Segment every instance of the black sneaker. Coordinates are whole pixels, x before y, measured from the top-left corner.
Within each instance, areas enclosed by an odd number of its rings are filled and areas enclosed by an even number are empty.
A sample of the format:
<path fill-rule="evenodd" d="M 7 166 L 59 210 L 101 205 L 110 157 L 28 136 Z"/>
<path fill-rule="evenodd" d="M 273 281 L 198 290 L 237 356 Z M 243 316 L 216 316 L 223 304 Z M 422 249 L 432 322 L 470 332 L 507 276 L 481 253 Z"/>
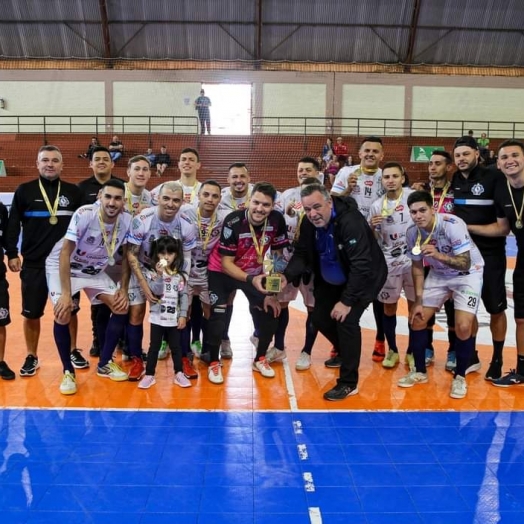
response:
<path fill-rule="evenodd" d="M 499 380 L 502 376 L 502 363 L 499 361 L 492 361 L 490 364 L 489 368 L 485 376 L 485 380 L 490 381 Z"/>
<path fill-rule="evenodd" d="M 470 359 L 469 365 L 468 366 L 465 372 L 466 375 L 470 373 L 479 371 L 481 368 L 481 364 L 478 355 L 478 351 L 474 350 Z"/>
<path fill-rule="evenodd" d="M 524 385 L 524 376 L 517 373 L 516 369 L 513 369 L 503 377 L 492 381 L 492 385 L 500 387 L 509 387 L 515 385 Z"/>
<path fill-rule="evenodd" d="M 341 357 L 337 356 L 333 356 L 324 362 L 325 367 L 330 368 L 340 368 L 342 363 L 342 361 Z"/>
<path fill-rule="evenodd" d="M 89 353 L 91 357 L 99 357 L 100 355 L 100 349 L 97 340 L 93 340 L 92 346 L 91 347 Z"/>
<path fill-rule="evenodd" d="M 32 355 L 27 355 L 24 363 L 20 370 L 20 376 L 25 377 L 34 376 L 36 373 L 36 371 L 39 367 L 39 363 L 38 358 Z"/>
<path fill-rule="evenodd" d="M 331 401 L 337 401 L 342 400 L 350 396 L 358 394 L 358 387 L 356 386 L 342 385 L 338 384 L 335 387 L 323 394 L 324 399 Z"/>
<path fill-rule="evenodd" d="M 72 365 L 76 369 L 84 369 L 89 367 L 90 363 L 85 359 L 81 353 L 81 350 L 77 349 L 75 349 L 71 352 L 70 356 Z"/>
<path fill-rule="evenodd" d="M 5 361 L 0 361 L 0 377 L 4 380 L 14 380 L 15 378 L 15 374 L 9 367 Z"/>

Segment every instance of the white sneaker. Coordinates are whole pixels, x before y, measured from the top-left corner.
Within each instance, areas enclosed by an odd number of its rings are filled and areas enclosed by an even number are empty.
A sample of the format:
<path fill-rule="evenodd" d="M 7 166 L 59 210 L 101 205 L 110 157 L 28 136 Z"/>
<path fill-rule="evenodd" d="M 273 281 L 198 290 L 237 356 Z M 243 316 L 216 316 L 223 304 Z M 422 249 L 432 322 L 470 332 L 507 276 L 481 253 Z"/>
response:
<path fill-rule="evenodd" d="M 285 350 L 281 350 L 275 347 L 276 346 L 271 346 L 267 351 L 265 357 L 270 363 L 277 362 L 282 362 L 287 356 Z"/>
<path fill-rule="evenodd" d="M 467 393 L 467 384 L 465 378 L 457 375 L 453 380 L 451 386 L 450 397 L 457 399 L 465 398 Z"/>
<path fill-rule="evenodd" d="M 208 377 L 209 381 L 215 384 L 221 384 L 225 381 L 222 374 L 222 370 L 219 362 L 213 362 L 209 365 L 208 372 Z"/>
<path fill-rule="evenodd" d="M 428 378 L 427 373 L 423 373 L 412 371 L 405 376 L 398 380 L 397 385 L 405 388 L 412 387 L 417 384 L 428 383 Z"/>
<path fill-rule="evenodd" d="M 297 361 L 295 367 L 296 370 L 301 371 L 308 370 L 311 366 L 311 356 L 307 353 L 303 351 L 304 352 L 301 352 Z"/>
<path fill-rule="evenodd" d="M 230 340 L 223 340 L 221 341 L 220 350 L 220 354 L 221 358 L 226 359 L 231 359 L 233 356 L 233 354 Z"/>
<path fill-rule="evenodd" d="M 156 383 L 155 377 L 152 375 L 144 375 L 142 379 L 140 381 L 138 385 L 138 388 L 143 389 L 148 389 Z"/>
<path fill-rule="evenodd" d="M 257 361 L 253 361 L 253 370 L 259 372 L 263 377 L 267 378 L 271 378 L 275 377 L 275 372 L 270 366 L 267 358 L 262 357 Z"/>
<path fill-rule="evenodd" d="M 61 394 L 66 395 L 71 395 L 77 393 L 77 387 L 76 382 L 75 375 L 69 371 L 65 371 L 61 384 L 59 389 Z"/>
<path fill-rule="evenodd" d="M 183 388 L 191 387 L 191 383 L 189 379 L 185 376 L 183 372 L 180 371 L 176 373 L 174 378 L 173 383 Z"/>
<path fill-rule="evenodd" d="M 101 377 L 108 378 L 114 381 L 128 381 L 128 374 L 121 369 L 115 362 L 109 361 L 106 365 L 102 367 L 98 366 L 97 369 L 97 375 Z"/>

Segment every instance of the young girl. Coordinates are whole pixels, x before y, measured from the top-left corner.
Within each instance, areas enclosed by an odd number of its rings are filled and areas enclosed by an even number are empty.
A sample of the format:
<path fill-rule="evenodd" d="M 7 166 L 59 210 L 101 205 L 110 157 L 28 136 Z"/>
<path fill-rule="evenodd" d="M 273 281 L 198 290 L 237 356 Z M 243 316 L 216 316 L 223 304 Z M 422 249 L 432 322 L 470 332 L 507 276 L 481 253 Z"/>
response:
<path fill-rule="evenodd" d="M 185 329 L 188 306 L 188 299 L 186 283 L 186 279 L 182 272 L 183 260 L 182 242 L 169 236 L 160 236 L 152 245 L 151 259 L 154 269 L 144 269 L 143 273 L 153 294 L 159 297 L 158 301 L 150 306 L 150 319 L 151 327 L 150 346 L 148 354 L 145 375 L 137 386 L 142 389 L 147 389 L 156 383 L 154 376 L 162 340 L 166 340 L 171 350 L 175 374 L 173 382 L 181 387 L 190 387 L 192 383 L 183 375 L 180 344 L 180 330 Z"/>

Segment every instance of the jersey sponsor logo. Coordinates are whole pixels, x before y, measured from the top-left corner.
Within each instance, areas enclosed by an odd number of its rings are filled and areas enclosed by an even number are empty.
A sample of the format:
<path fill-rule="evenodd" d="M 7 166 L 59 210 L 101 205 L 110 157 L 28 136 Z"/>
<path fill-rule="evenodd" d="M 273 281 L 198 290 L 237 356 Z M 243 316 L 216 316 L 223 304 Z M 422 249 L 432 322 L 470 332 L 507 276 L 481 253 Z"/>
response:
<path fill-rule="evenodd" d="M 400 212 L 404 210 L 404 206 L 405 205 L 401 204 L 399 205 L 395 208 L 395 212 L 396 211 Z"/>
<path fill-rule="evenodd" d="M 399 237 L 399 233 L 392 233 L 394 234 L 389 234 L 389 236 L 390 240 L 394 241 L 398 239 Z"/>
<path fill-rule="evenodd" d="M 471 189 L 472 194 L 476 196 L 480 196 L 485 191 L 483 186 L 479 183 L 476 183 Z"/>
<path fill-rule="evenodd" d="M 369 187 L 372 187 L 373 186 L 373 182 L 372 180 L 368 180 L 364 182 L 364 186 L 365 185 Z"/>
<path fill-rule="evenodd" d="M 95 243 L 95 239 L 96 240 L 94 236 L 89 236 L 88 238 L 87 236 L 86 243 L 92 245 L 96 244 Z"/>
<path fill-rule="evenodd" d="M 448 217 L 444 217 L 443 220 L 444 222 L 448 222 L 453 224 L 457 223 L 456 219 L 452 217 L 446 216 Z"/>
<path fill-rule="evenodd" d="M 81 257 L 83 257 L 87 255 L 87 252 L 85 251 L 83 251 L 79 249 L 77 249 L 76 252 L 77 255 Z"/>
<path fill-rule="evenodd" d="M 452 246 L 454 247 L 458 246 L 462 244 L 462 240 L 461 239 L 457 239 L 452 242 Z"/>

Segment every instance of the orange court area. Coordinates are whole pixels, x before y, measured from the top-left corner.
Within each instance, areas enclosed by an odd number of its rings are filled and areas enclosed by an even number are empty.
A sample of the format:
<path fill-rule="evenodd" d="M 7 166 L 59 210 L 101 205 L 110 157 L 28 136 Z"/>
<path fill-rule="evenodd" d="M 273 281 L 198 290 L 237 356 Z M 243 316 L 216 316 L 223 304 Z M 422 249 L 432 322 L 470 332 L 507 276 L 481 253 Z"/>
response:
<path fill-rule="evenodd" d="M 199 378 L 192 381 L 194 387 L 183 389 L 173 384 L 173 371 L 171 358 L 159 362 L 157 369 L 157 384 L 148 390 L 139 390 L 136 382 L 116 383 L 96 375 L 96 358 L 88 357 L 91 340 L 90 304 L 84 295 L 81 299 L 78 344 L 92 365 L 88 370 L 77 370 L 78 393 L 71 396 L 60 395 L 59 388 L 62 372 L 53 337 L 52 309 L 49 303 L 43 319 L 39 349 L 40 368 L 34 377 L 21 378 L 18 373 L 25 357 L 20 300 L 20 287 L 18 275 L 9 273 L 12 324 L 7 327 L 6 360 L 17 376 L 15 381 L 0 381 L 0 402 L 2 407 L 63 408 L 178 410 L 289 411 L 312 410 L 420 410 L 503 411 L 524 409 L 524 396 L 521 388 L 496 388 L 483 379 L 491 354 L 491 347 L 478 345 L 483 369 L 467 376 L 468 394 L 464 400 L 454 400 L 449 397 L 451 375 L 444 370 L 447 344 L 438 334 L 445 330 L 437 323 L 435 330 L 436 364 L 429 368 L 430 383 L 406 389 L 396 386 L 397 380 L 407 372 L 403 364 L 390 371 L 370 359 L 374 341 L 374 330 L 363 327 L 363 348 L 360 370 L 359 393 L 340 402 L 323 401 L 322 393 L 333 386 L 339 370 L 324 368 L 323 361 L 329 357 L 330 345 L 322 336 L 318 338 L 313 351 L 313 364 L 309 371 L 297 372 L 294 367 L 304 341 L 305 313 L 292 306 L 286 341 L 288 358 L 282 363 L 272 364 L 277 373 L 275 379 L 266 379 L 251 370 L 254 351 L 249 339 L 253 330 L 245 297 L 238 292 L 230 334 L 234 359 L 223 362 L 225 385 L 212 385 L 207 378 L 207 365 L 196 360 Z M 505 350 L 505 370 L 514 365 L 516 349 L 508 346 Z M 408 337 L 399 334 L 398 339 L 402 363 Z M 143 348 L 147 350 L 150 330 L 145 323 Z M 405 303 L 398 311 L 399 319 L 407 314 Z M 121 355 L 116 353 L 116 361 L 121 364 Z"/>

